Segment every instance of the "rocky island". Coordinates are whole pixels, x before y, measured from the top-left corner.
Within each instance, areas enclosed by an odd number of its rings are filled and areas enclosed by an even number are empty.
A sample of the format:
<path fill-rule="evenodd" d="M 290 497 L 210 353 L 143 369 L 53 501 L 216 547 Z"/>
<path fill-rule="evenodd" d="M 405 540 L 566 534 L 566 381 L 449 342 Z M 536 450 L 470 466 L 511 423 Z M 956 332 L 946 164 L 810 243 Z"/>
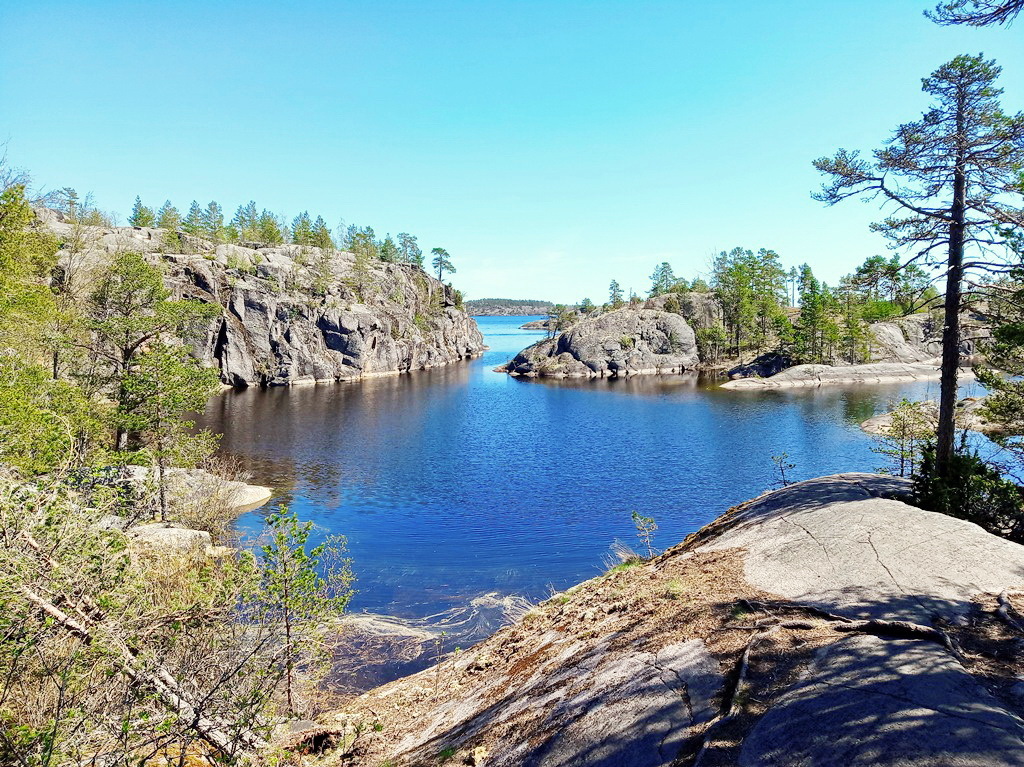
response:
<path fill-rule="evenodd" d="M 185 339 L 204 365 L 218 369 L 222 383 L 232 386 L 272 386 L 348 380 L 427 369 L 478 356 L 484 349 L 482 334 L 462 306 L 458 292 L 414 265 L 359 259 L 352 253 L 303 245 L 219 244 L 196 236 L 145 227 L 106 227 L 73 225 L 57 212 L 38 208 L 36 227 L 55 233 L 64 243 L 60 255 L 63 270 L 73 278 L 86 279 L 89 272 L 118 252 L 138 251 L 160 266 L 173 296 L 216 305 L 222 310 L 198 335 Z"/>

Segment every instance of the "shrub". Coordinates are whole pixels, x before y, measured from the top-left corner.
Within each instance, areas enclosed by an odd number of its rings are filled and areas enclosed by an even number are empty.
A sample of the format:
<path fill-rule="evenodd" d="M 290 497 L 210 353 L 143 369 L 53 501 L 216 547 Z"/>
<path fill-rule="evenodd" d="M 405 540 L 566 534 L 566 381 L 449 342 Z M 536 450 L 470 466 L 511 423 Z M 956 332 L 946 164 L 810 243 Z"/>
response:
<path fill-rule="evenodd" d="M 989 532 L 1019 543 L 1024 542 L 1024 493 L 1016 484 L 1006 479 L 993 467 L 987 464 L 976 452 L 963 449 L 952 457 L 949 479 L 941 479 L 935 475 L 935 447 L 931 445 L 924 449 L 919 473 L 913 475 L 913 496 L 916 504 L 925 509 L 939 512 L 977 524 Z"/>

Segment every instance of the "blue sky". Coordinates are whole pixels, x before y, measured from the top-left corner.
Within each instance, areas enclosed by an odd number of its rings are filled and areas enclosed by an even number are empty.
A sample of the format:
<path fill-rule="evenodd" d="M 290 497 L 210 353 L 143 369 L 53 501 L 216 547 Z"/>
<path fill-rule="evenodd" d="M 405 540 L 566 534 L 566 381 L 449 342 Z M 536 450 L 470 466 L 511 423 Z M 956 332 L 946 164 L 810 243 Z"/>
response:
<path fill-rule="evenodd" d="M 1024 21 L 1008 29 L 940 28 L 920 15 L 929 0 L 670 2 L 533 1 L 329 2 L 0 2 L 0 133 L 10 161 L 29 170 L 38 185 L 92 191 L 98 204 L 125 217 L 136 195 L 155 207 L 169 197 L 179 208 L 216 198 L 229 213 L 249 199 L 290 217 L 301 211 L 374 227 L 379 234 L 412 231 L 425 247 L 446 246 L 458 270 L 453 281 L 471 297 L 533 297 L 560 301 L 605 300 L 609 279 L 643 292 L 655 263 L 668 259 L 681 276 L 703 272 L 713 251 L 739 246 L 775 248 L 787 264 L 808 262 L 830 282 L 886 245 L 866 229 L 878 209 L 852 201 L 829 210 L 809 198 L 820 181 L 810 161 L 841 146 L 870 149 L 926 107 L 919 80 L 955 54 L 983 52 L 1003 65 L 1004 106 L 1024 110 Z"/>

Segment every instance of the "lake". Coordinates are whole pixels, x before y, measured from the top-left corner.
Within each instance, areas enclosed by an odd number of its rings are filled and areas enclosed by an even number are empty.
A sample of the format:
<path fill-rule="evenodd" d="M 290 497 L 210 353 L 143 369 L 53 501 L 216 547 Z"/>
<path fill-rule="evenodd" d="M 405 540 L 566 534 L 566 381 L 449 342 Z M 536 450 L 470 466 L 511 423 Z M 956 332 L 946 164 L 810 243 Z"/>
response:
<path fill-rule="evenodd" d="M 735 504 L 767 490 L 777 476 L 771 456 L 787 452 L 796 479 L 846 471 L 870 471 L 884 463 L 857 425 L 904 395 L 917 399 L 938 398 L 938 381 L 899 385 L 818 388 L 775 392 L 725 391 L 695 376 L 638 377 L 626 380 L 546 381 L 516 379 L 491 370 L 544 334 L 517 328 L 532 317 L 478 317 L 490 350 L 477 360 L 435 370 L 351 383 L 229 392 L 212 399 L 200 423 L 223 434 L 222 451 L 239 457 L 256 482 L 277 488 L 273 503 L 238 519 L 242 534 L 256 534 L 269 510 L 285 502 L 321 531 L 346 535 L 358 580 L 351 609 L 430 623 L 458 620 L 467 642 L 495 629 L 504 604 L 480 595 L 518 595 L 533 601 L 600 573 L 610 545 L 618 538 L 639 548 L 630 514 L 634 509 L 657 520 L 656 546 L 666 549 Z M 977 384 L 968 383 L 962 394 L 973 394 Z"/>

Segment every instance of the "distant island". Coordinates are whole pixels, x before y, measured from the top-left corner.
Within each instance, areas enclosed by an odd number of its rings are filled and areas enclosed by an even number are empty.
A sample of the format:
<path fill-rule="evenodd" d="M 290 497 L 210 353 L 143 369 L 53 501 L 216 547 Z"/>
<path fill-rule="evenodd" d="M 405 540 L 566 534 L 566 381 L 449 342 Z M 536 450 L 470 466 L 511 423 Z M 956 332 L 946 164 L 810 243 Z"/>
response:
<path fill-rule="evenodd" d="M 553 302 L 527 299 L 514 299 L 484 298 L 465 301 L 465 309 L 470 316 L 507 316 L 548 314 L 554 306 Z"/>

